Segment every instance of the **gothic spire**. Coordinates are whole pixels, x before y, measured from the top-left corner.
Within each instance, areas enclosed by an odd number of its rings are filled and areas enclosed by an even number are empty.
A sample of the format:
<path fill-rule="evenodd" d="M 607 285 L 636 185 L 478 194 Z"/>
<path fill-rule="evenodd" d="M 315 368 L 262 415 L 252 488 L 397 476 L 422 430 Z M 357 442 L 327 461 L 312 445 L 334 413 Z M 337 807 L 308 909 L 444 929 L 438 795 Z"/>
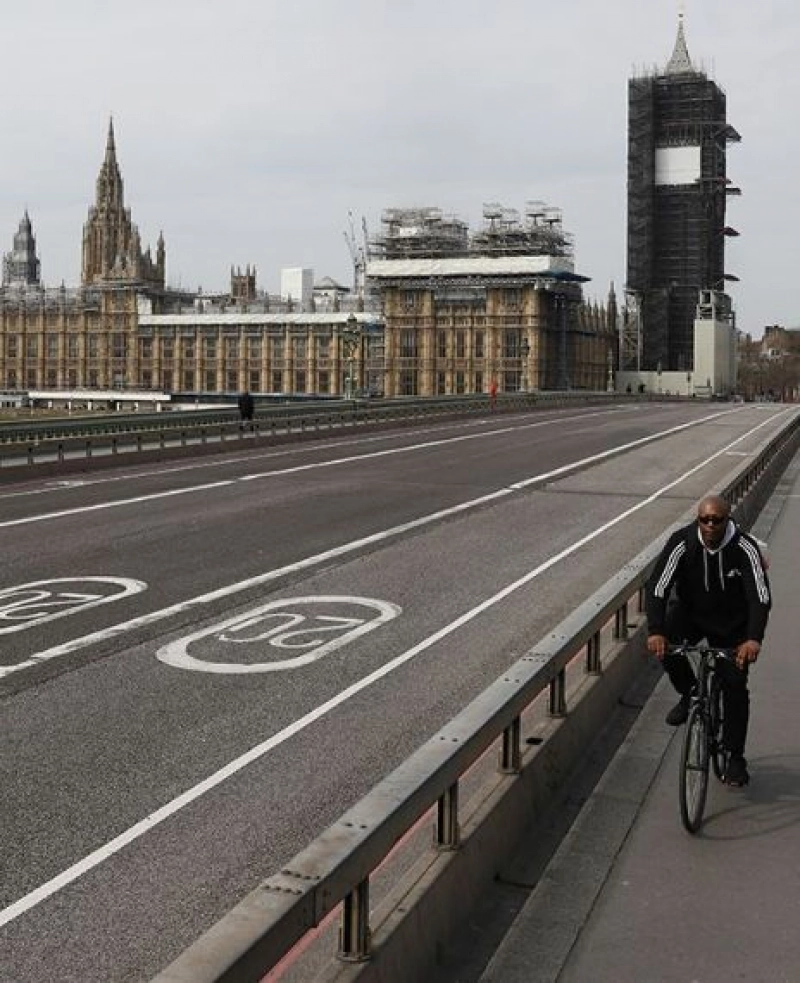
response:
<path fill-rule="evenodd" d="M 695 71 L 690 58 L 684 32 L 683 13 L 679 13 L 679 21 L 677 37 L 672 55 L 665 69 L 665 74 L 669 75 L 686 74 L 693 74 Z"/>
<path fill-rule="evenodd" d="M 83 236 L 82 281 L 84 285 L 112 282 L 139 282 L 160 288 L 164 287 L 165 253 L 163 236 L 159 237 L 158 257 L 155 262 L 149 250 L 143 251 L 139 231 L 131 219 L 130 210 L 125 208 L 123 183 L 117 159 L 113 121 L 110 119 L 104 158 L 97 180 L 97 197 L 95 205 L 90 208 Z"/>
<path fill-rule="evenodd" d="M 113 118 L 110 119 L 104 160 L 97 181 L 97 206 L 99 210 L 118 211 L 123 208 L 124 195 L 122 179 L 117 160 L 113 123 Z"/>
<path fill-rule="evenodd" d="M 109 117 L 109 124 L 105 156 L 105 162 L 107 166 L 116 167 L 116 151 L 113 124 L 113 117 Z"/>

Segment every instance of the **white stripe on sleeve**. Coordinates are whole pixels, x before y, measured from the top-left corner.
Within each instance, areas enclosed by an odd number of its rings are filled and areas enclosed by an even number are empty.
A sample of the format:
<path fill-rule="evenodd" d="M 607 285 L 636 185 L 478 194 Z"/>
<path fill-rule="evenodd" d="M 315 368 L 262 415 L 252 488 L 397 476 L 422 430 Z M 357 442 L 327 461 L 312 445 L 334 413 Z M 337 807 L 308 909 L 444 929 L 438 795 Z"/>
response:
<path fill-rule="evenodd" d="M 664 569 L 655 586 L 654 591 L 654 595 L 658 597 L 665 597 L 668 588 L 680 559 L 686 551 L 687 547 L 685 542 L 681 541 L 674 547 L 667 560 Z"/>
<path fill-rule="evenodd" d="M 758 597 L 762 604 L 768 604 L 770 600 L 769 589 L 766 582 L 763 565 L 760 554 L 756 546 L 742 537 L 739 542 L 742 549 L 750 562 L 757 590 Z"/>

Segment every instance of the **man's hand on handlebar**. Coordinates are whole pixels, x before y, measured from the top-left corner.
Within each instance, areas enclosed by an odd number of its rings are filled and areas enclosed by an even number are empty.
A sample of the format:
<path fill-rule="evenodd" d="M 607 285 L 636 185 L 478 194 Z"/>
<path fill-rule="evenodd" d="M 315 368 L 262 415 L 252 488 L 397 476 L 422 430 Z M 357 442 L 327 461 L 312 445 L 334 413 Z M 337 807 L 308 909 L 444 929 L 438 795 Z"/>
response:
<path fill-rule="evenodd" d="M 747 640 L 738 646 L 736 652 L 736 665 L 741 670 L 745 669 L 749 664 L 757 661 L 761 648 L 760 643 L 754 640 Z"/>
<path fill-rule="evenodd" d="M 669 643 L 666 636 L 658 634 L 648 635 L 647 645 L 648 650 L 660 660 L 663 660 L 668 651 Z"/>

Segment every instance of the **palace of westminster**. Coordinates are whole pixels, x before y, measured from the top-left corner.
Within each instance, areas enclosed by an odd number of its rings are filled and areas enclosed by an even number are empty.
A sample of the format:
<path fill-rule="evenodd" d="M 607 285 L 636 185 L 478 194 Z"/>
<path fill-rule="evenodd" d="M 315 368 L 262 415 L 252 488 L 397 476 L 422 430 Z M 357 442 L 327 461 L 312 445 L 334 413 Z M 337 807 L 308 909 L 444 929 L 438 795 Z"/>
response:
<path fill-rule="evenodd" d="M 571 237 L 563 229 L 559 210 L 529 202 L 524 214 L 494 205 L 484 207 L 484 224 L 478 231 L 435 208 L 386 209 L 380 235 L 353 252 L 356 277 L 352 290 L 326 278 L 314 285 L 310 270 L 283 270 L 292 288 L 276 296 L 257 289 L 255 268 L 231 268 L 229 293 L 192 293 L 167 286 L 165 241 L 160 235 L 154 253 L 144 248 L 124 198 L 113 128 L 110 124 L 105 154 L 83 232 L 81 284 L 76 288 L 43 286 L 34 234 L 27 210 L 4 260 L 0 293 L 0 390 L 72 392 L 122 389 L 168 393 L 307 393 L 338 396 L 351 391 L 420 396 L 487 392 L 494 381 L 500 392 L 564 388 L 606 389 L 617 356 L 616 303 L 612 287 L 607 306 L 583 302 L 583 277 L 575 273 Z"/>

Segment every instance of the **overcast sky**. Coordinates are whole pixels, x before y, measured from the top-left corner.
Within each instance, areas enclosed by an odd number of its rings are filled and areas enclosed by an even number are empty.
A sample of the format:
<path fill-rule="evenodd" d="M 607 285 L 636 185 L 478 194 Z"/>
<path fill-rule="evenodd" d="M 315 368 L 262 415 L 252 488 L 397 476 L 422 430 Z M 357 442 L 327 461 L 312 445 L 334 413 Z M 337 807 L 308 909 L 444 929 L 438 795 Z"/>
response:
<path fill-rule="evenodd" d="M 627 78 L 635 71 L 665 66 L 675 44 L 678 0 L 293 0 L 143 0 L 131 5 L 96 0 L 42 0 L 7 5 L 3 13 L 0 181 L 0 251 L 7 252 L 25 207 L 30 210 L 46 285 L 79 281 L 81 234 L 103 156 L 109 117 L 113 117 L 126 201 L 146 245 L 165 233 L 169 283 L 212 291 L 228 286 L 230 265 L 255 264 L 260 286 L 276 292 L 282 267 L 305 266 L 349 284 L 353 269 L 344 236 L 350 212 L 376 232 L 385 207 L 434 205 L 478 225 L 484 201 L 522 209 L 536 198 L 563 209 L 565 227 L 575 234 L 577 270 L 592 278 L 586 295 L 602 301 L 612 280 L 620 291 L 625 282 Z M 685 28 L 691 58 L 727 91 L 729 120 L 744 138 L 729 151 L 728 175 L 744 194 L 729 201 L 728 222 L 742 232 L 728 247 L 727 269 L 742 279 L 732 290 L 741 328 L 759 336 L 765 324 L 800 325 L 798 250 L 800 195 L 797 191 L 800 16 L 797 0 L 685 0 Z"/>

